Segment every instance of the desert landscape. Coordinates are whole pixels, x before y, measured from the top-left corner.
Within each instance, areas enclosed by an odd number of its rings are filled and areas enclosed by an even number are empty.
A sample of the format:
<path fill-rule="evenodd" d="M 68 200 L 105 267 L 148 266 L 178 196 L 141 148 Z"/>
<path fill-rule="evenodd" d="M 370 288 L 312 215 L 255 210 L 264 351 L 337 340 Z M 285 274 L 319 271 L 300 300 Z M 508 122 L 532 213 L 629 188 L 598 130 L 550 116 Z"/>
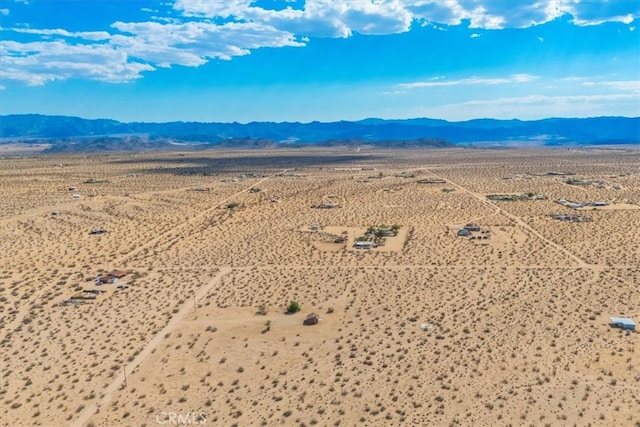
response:
<path fill-rule="evenodd" d="M 56 155 L 0 153 L 0 346 L 2 426 L 156 426 L 160 425 L 291 426 L 415 425 L 640 426 L 640 365 L 638 332 L 611 327 L 610 317 L 640 318 L 640 150 L 636 148 L 462 149 L 385 150 L 366 146 L 356 150 L 350 147 Z"/>

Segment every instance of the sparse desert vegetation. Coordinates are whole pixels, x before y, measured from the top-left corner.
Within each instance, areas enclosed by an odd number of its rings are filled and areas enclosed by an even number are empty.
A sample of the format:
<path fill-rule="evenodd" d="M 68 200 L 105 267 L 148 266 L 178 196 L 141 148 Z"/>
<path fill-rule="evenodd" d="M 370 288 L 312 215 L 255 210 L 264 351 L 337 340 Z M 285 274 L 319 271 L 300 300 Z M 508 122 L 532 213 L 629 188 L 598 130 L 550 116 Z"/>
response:
<path fill-rule="evenodd" d="M 640 208 L 640 151 L 631 149 L 485 150 L 464 149 L 393 151 L 363 148 L 358 154 L 340 147 L 328 149 L 4 157 L 0 161 L 0 346 L 2 426 L 75 426 L 155 425 L 170 412 L 210 425 L 637 425 L 640 421 L 638 331 L 629 334 L 609 326 L 609 316 L 640 318 L 640 247 L 637 236 Z M 607 209 L 583 208 L 590 222 L 557 221 L 552 216 L 577 214 L 554 200 L 607 201 Z M 455 235 L 463 224 L 476 224 L 492 238 L 466 240 Z M 96 284 L 95 278 L 119 268 L 128 274 L 114 283 Z M 357 239 L 365 240 L 386 239 L 384 245 L 370 249 L 354 249 Z M 77 295 L 96 295 L 72 306 L 59 304 Z M 524 195 L 515 201 L 489 200 L 486 195 Z M 304 318 L 317 312 L 318 323 L 305 327 Z"/>

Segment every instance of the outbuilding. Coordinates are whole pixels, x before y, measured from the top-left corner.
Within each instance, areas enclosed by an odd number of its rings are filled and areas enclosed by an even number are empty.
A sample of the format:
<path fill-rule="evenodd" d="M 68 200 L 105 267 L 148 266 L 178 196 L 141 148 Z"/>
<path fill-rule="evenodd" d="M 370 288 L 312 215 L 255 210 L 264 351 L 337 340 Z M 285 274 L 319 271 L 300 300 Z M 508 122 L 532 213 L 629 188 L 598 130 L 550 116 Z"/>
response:
<path fill-rule="evenodd" d="M 356 249 L 372 249 L 374 246 L 374 242 L 370 241 L 356 241 L 354 246 L 355 246 Z"/>
<path fill-rule="evenodd" d="M 613 326 L 626 330 L 635 330 L 635 323 L 632 319 L 628 318 L 624 318 L 612 317 L 610 319 Z"/>

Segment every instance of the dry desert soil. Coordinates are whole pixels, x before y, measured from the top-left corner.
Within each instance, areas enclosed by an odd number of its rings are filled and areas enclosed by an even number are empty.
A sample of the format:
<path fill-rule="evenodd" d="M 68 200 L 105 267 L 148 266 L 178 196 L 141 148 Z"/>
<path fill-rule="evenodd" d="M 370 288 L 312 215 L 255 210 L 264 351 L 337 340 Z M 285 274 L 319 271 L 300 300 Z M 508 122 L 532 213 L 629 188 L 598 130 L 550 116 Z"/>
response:
<path fill-rule="evenodd" d="M 640 318 L 640 149 L 465 149 L 388 151 L 365 147 L 356 151 L 347 148 L 72 155 L 4 154 L 0 161 L 0 405 L 2 426 L 249 426 L 453 426 L 615 426 L 640 425 L 640 334 L 611 327 L 610 316 Z M 355 249 L 354 240 L 384 225 L 397 228 L 372 249 Z M 114 283 L 97 284 L 95 278 L 115 270 L 125 274 Z M 570 203 L 604 202 L 609 206 L 570 209 Z M 468 223 L 480 227 L 469 236 L 456 235 Z M 311 312 L 320 318 L 315 326 L 302 323 Z M 286 314 L 289 302 L 299 302 L 300 312 Z M 497 200 L 487 195 L 509 196 L 517 200 Z"/>

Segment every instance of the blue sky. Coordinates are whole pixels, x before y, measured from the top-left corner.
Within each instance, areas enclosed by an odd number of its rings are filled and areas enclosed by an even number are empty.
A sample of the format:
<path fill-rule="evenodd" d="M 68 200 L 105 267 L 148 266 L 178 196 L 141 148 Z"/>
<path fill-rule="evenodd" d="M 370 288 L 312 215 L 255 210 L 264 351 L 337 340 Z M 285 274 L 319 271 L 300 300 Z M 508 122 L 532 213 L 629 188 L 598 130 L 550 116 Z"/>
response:
<path fill-rule="evenodd" d="M 640 3 L 636 0 L 415 0 L 411 1 L 353 0 L 171 0 L 161 1 L 112 0 L 0 0 L 0 114 L 37 113 L 136 121 L 322 121 L 424 117 L 460 120 L 484 117 L 527 120 L 549 117 L 640 116 Z"/>

